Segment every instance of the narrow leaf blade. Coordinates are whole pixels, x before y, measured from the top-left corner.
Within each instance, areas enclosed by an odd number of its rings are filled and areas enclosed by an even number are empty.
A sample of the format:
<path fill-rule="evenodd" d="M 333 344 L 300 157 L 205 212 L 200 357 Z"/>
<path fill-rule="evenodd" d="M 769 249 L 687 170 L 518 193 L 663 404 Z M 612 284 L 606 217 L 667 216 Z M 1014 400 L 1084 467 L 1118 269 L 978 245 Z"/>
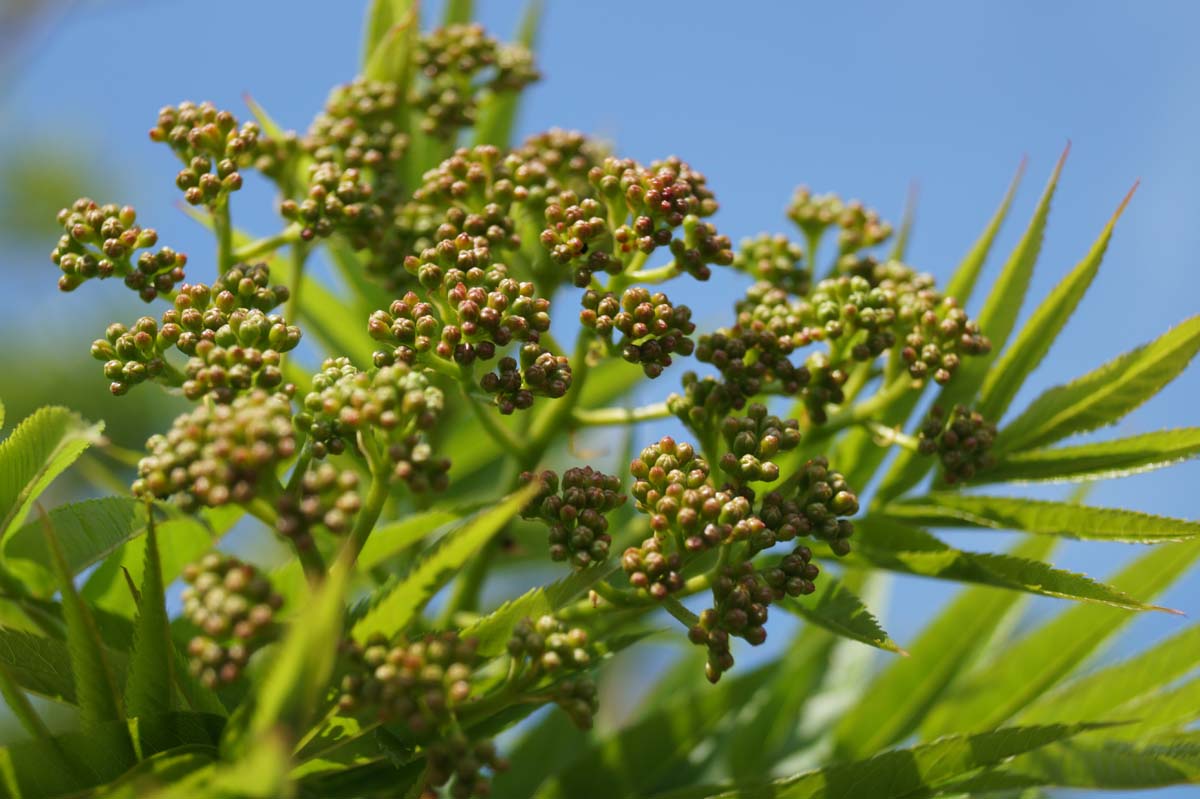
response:
<path fill-rule="evenodd" d="M 1136 543 L 1149 543 L 1183 541 L 1200 537 L 1200 522 L 1148 514 L 1130 510 L 1079 505 L 1074 503 L 994 496 L 966 495 L 953 492 L 933 492 L 914 500 L 892 503 L 884 507 L 881 513 L 894 518 L 936 525 L 984 527 L 1074 538 Z"/>
<path fill-rule="evenodd" d="M 375 633 L 392 634 L 404 628 L 456 571 L 519 512 L 537 490 L 537 485 L 531 484 L 486 512 L 479 514 L 457 530 L 446 535 L 406 576 L 387 591 L 353 627 L 353 635 L 360 641 Z"/>
<path fill-rule="evenodd" d="M 144 571 L 140 591 L 133 647 L 131 651 L 125 694 L 127 710 L 130 717 L 157 715 L 172 710 L 172 691 L 175 656 L 166 606 L 165 591 L 156 530 L 152 517 L 147 527 Z"/>
<path fill-rule="evenodd" d="M 1083 260 L 1056 286 L 1032 315 L 1010 347 L 1006 349 L 994 367 L 988 371 L 983 383 L 977 408 L 986 418 L 998 420 L 1002 418 L 1025 379 L 1041 362 L 1088 289 L 1098 271 L 1112 236 L 1116 224 L 1137 187 L 1136 183 L 1111 218 Z"/>
<path fill-rule="evenodd" d="M 1022 159 L 1001 203 L 976 241 L 960 263 L 947 285 L 945 291 L 946 295 L 956 298 L 960 304 L 965 306 L 973 292 L 980 274 L 1000 229 L 1008 215 L 1010 208 L 1027 166 L 1027 159 Z"/>
<path fill-rule="evenodd" d="M 828 575 L 822 575 L 818 583 L 818 591 L 812 596 L 786 600 L 782 605 L 787 610 L 836 635 L 897 654 L 908 655 L 887 634 L 859 597 L 842 582 Z"/>
<path fill-rule="evenodd" d="M 1126 476 L 1176 464 L 1200 454 L 1200 428 L 1171 429 L 1116 440 L 1053 448 L 1027 450 L 1007 455 L 980 473 L 972 482 L 981 483 L 1010 481 L 1019 482 L 1095 480 Z"/>
<path fill-rule="evenodd" d="M 1200 316 L 1193 316 L 1148 344 L 1126 353 L 1072 382 L 1049 389 L 1031 403 L 1021 415 L 1001 431 L 996 441 L 996 452 L 1004 453 L 1044 446 L 1072 434 L 1085 432 L 1114 423 L 1152 397 L 1182 372 L 1200 349 Z"/>

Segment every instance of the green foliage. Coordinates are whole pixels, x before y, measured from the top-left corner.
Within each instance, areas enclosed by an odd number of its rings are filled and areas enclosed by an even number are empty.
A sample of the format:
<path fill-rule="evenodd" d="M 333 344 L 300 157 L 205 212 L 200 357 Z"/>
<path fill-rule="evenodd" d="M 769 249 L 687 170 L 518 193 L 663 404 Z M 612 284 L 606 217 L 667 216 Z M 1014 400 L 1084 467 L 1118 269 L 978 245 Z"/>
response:
<path fill-rule="evenodd" d="M 287 130 L 251 99 L 249 122 L 206 103 L 164 107 L 150 136 L 183 160 L 175 182 L 217 244 L 213 265 L 161 247 L 128 207 L 75 200 L 58 216 L 60 288 L 116 275 L 163 311 L 107 327 L 91 348 L 114 395 L 146 382 L 191 405 L 169 426 L 122 398 L 153 434 L 142 458 L 99 436 L 103 428 L 57 406 L 34 411 L 0 442 L 0 694 L 31 739 L 0 749 L 0 797 L 657 797 L 679 799 L 1038 796 L 1056 788 L 1133 789 L 1200 783 L 1200 627 L 1185 626 L 1113 663 L 1098 660 L 1122 630 L 1196 564 L 1200 522 L 1139 511 L 976 490 L 977 485 L 1098 481 L 1166 467 L 1200 453 L 1200 427 L 1062 442 L 1117 422 L 1172 382 L 1200 350 L 1200 316 L 1013 411 L 1011 407 L 1096 278 L 1128 196 L 1087 252 L 1021 323 L 1066 152 L 974 320 L 965 310 L 1011 211 L 1025 166 L 946 286 L 904 262 L 914 223 L 912 197 L 897 229 L 863 203 L 799 188 L 786 212 L 796 230 L 733 242 L 718 229 L 718 202 L 704 175 L 676 156 L 643 164 L 582 133 L 554 129 L 514 142 L 525 87 L 541 76 L 533 56 L 544 3 L 528 2 L 513 43 L 500 42 L 472 21 L 476 3 L 451 0 L 428 31 L 413 0 L 369 2 L 359 78 L 334 90 L 306 134 Z M 720 328 L 701 328 L 670 292 L 729 266 L 754 279 Z M 963 585 L 911 641 L 894 641 L 884 629 L 910 609 L 902 591 L 886 602 L 889 573 Z M 1048 559 L 1061 538 L 1148 546 L 1105 581 L 1052 566 Z M 279 190 L 280 229 L 260 238 L 236 225 L 232 198 L 252 170 Z M 71 466 L 100 489 L 43 512 L 38 499 Z M 968 543 L 973 529 L 1025 533 L 1008 552 Z M 1024 615 L 1032 595 L 1061 601 L 1052 615 Z M 642 426 L 669 417 L 682 425 L 676 438 Z M 311 267 L 318 252 L 333 263 L 333 278 Z M 694 355 L 697 372 L 673 371 Z"/>

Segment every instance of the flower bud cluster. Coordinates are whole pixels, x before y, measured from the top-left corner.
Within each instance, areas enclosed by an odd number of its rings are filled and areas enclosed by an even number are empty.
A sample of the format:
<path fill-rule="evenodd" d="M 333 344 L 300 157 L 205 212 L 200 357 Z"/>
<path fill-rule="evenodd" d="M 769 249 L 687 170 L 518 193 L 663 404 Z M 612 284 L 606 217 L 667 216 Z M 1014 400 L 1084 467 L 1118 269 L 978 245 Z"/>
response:
<path fill-rule="evenodd" d="M 188 643 L 189 668 L 209 688 L 231 683 L 239 677 L 249 659 L 256 651 L 276 637 L 275 616 L 282 604 L 282 597 L 274 592 L 268 579 L 255 567 L 230 556 L 213 552 L 184 568 L 183 577 L 188 584 L 181 596 L 183 615 L 202 631 Z"/>
<path fill-rule="evenodd" d="M 375 201 L 374 190 L 359 168 L 352 167 L 344 168 L 331 161 L 315 163 L 309 169 L 307 197 L 298 202 L 289 198 L 280 203 L 280 212 L 283 217 L 301 226 L 301 238 L 307 242 L 315 238 L 325 238 L 336 232 L 344 236 L 350 245 L 356 249 L 363 249 L 377 240 L 387 219 L 386 209 Z"/>
<path fill-rule="evenodd" d="M 440 794 L 437 789 L 450 784 L 443 794 L 455 799 L 482 799 L 491 795 L 490 773 L 506 771 L 509 767 L 509 761 L 500 756 L 494 742 L 488 738 L 472 741 L 460 732 L 453 732 L 444 737 L 430 743 L 425 751 L 427 767 L 425 775 L 426 785 L 419 799 L 436 799 Z"/>
<path fill-rule="evenodd" d="M 549 554 L 553 561 L 569 561 L 574 568 L 581 569 L 603 561 L 608 557 L 611 539 L 607 514 L 625 503 L 627 497 L 620 492 L 620 479 L 587 467 L 575 467 L 565 471 L 560 482 L 555 471 L 547 470 L 540 473 L 526 472 L 521 475 L 522 482 L 539 481 L 540 491 L 521 513 L 522 518 L 541 520 L 549 529 Z"/>
<path fill-rule="evenodd" d="M 857 514 L 859 507 L 858 498 L 841 473 L 830 469 L 826 458 L 818 457 L 809 461 L 792 479 L 794 486 L 793 502 L 800 515 L 792 515 L 790 520 L 798 535 L 807 535 L 825 541 L 836 555 L 843 556 L 850 552 L 849 539 L 853 533 L 853 525 L 847 517 Z"/>
<path fill-rule="evenodd" d="M 422 111 L 421 128 L 426 134 L 442 139 L 451 139 L 460 129 L 474 124 L 478 105 L 486 96 L 519 91 L 539 77 L 528 49 L 518 45 L 501 45 L 478 24 L 454 24 L 439 28 L 418 38 L 412 59 L 422 79 L 415 82 L 410 99 L 413 105 Z"/>
<path fill-rule="evenodd" d="M 656 378 L 672 362 L 672 354 L 688 356 L 694 351 L 694 343 L 690 337 L 696 328 L 691 319 L 691 309 L 685 305 L 673 305 L 665 294 L 659 292 L 652 294 L 645 288 L 635 287 L 626 290 L 619 299 L 613 292 L 601 293 L 591 289 L 584 293 L 580 321 L 584 326 L 594 330 L 608 343 L 612 345 L 614 330 L 623 335 L 616 345 L 626 361 L 641 365 L 647 377 Z"/>
<path fill-rule="evenodd" d="M 802 396 L 813 422 L 820 423 L 827 417 L 827 406 L 843 402 L 842 388 L 854 363 L 869 362 L 894 350 L 912 377 L 946 383 L 951 379 L 963 356 L 985 354 L 991 345 L 953 299 L 940 295 L 932 278 L 895 261 L 880 264 L 865 258 L 846 262 L 852 272 L 819 282 L 806 297 L 793 298 L 783 289 L 766 282 L 755 283 L 736 305 L 736 324 L 699 338 L 696 349 L 697 360 L 715 365 L 736 404 L 762 393 Z M 793 353 L 816 342 L 827 342 L 828 350 L 814 352 L 799 366 L 791 358 Z"/>
<path fill-rule="evenodd" d="M 415 641 L 390 643 L 380 634 L 361 644 L 351 641 L 345 642 L 344 649 L 348 664 L 340 687 L 339 706 L 343 712 L 375 718 L 386 723 L 398 723 L 419 740 L 433 736 L 452 720 L 456 709 L 467 701 L 472 692 L 471 675 L 480 664 L 476 639 L 463 639 L 455 631 L 427 635 Z"/>
<path fill-rule="evenodd" d="M 277 512 L 276 528 L 280 534 L 290 539 L 301 549 L 311 549 L 314 544 L 312 532 L 320 527 L 336 535 L 348 532 L 361 505 L 358 473 L 350 469 L 340 469 L 330 463 L 321 463 L 305 471 L 294 491 L 282 494 L 275 504 Z"/>
<path fill-rule="evenodd" d="M 88 279 L 118 276 L 147 303 L 161 294 L 170 293 L 183 279 L 187 256 L 166 247 L 152 250 L 158 240 L 156 231 L 136 225 L 136 211 L 130 206 L 119 207 L 114 204 L 100 205 L 88 198 L 79 198 L 70 207 L 58 211 L 57 220 L 65 232 L 51 253 L 51 259 L 63 273 L 58 282 L 61 291 L 72 291 Z"/>
<path fill-rule="evenodd" d="M 566 191 L 545 207 L 547 225 L 541 239 L 554 261 L 572 269 L 576 285 L 586 285 L 592 272 L 620 272 L 636 252 L 644 258 L 662 246 L 669 248 L 678 269 L 704 281 L 711 275 L 711 265 L 731 265 L 733 258 L 730 240 L 702 219 L 715 213 L 718 206 L 704 176 L 676 157 L 650 163 L 648 168 L 632 160 L 609 157 L 589 170 L 590 196 L 581 196 Z M 612 229 L 608 220 L 621 221 Z"/>
<path fill-rule="evenodd" d="M 790 295 L 801 296 L 808 292 L 812 275 L 811 267 L 807 264 L 801 247 L 782 234 L 773 235 L 762 233 L 756 237 L 743 239 L 732 263 L 733 267 Z"/>
<path fill-rule="evenodd" d="M 176 184 L 183 192 L 188 204 L 214 207 L 226 200 L 228 194 L 241 188 L 243 181 L 238 169 L 252 164 L 257 155 L 259 127 L 250 121 L 241 125 L 230 112 L 216 109 L 210 102 L 198 104 L 186 101 L 175 107 L 168 106 L 160 110 L 157 126 L 150 131 L 150 138 L 154 141 L 166 143 L 186 166 L 176 176 Z"/>
<path fill-rule="evenodd" d="M 838 230 L 838 252 L 842 255 L 879 245 L 889 239 L 893 230 L 890 223 L 882 220 L 876 211 L 866 208 L 858 201 L 844 202 L 834 194 L 813 195 L 807 187 L 799 187 L 795 193 L 787 212 L 790 219 L 811 239 L 819 240 L 827 229 L 837 226 Z"/>
<path fill-rule="evenodd" d="M 375 353 L 377 366 L 398 362 L 415 363 L 421 357 L 435 356 L 449 362 L 468 365 L 477 359 L 487 361 L 497 355 L 497 350 L 517 341 L 537 341 L 539 334 L 549 329 L 549 300 L 536 296 L 533 282 L 521 282 L 509 277 L 505 264 L 493 263 L 490 249 L 464 233 L 451 240 L 444 240 L 420 255 L 407 258 L 405 268 L 417 279 L 427 295 L 428 300 L 411 290 L 387 309 L 374 312 L 369 320 L 369 331 L 373 338 L 394 348 Z"/>
<path fill-rule="evenodd" d="M 515 663 L 515 672 L 519 679 L 535 683 L 545 678 L 554 680 L 549 690 L 555 701 L 580 729 L 590 729 L 598 706 L 596 686 L 593 680 L 581 672 L 593 664 L 595 656 L 591 649 L 587 632 L 580 628 L 567 628 L 565 624 L 548 614 L 535 620 L 525 618 L 517 624 L 507 645 L 508 651 Z M 571 675 L 563 679 L 563 673 Z"/>
<path fill-rule="evenodd" d="M 194 400 L 207 395 L 224 404 L 250 388 L 274 389 L 282 383 L 281 354 L 295 348 L 300 341 L 301 329 L 269 311 L 288 298 L 286 287 L 269 285 L 269 271 L 264 264 L 234 266 L 210 286 L 202 284 L 183 284 L 174 298 L 174 307 L 163 313 L 160 324 L 151 317 L 141 317 L 131 329 L 119 324 L 109 325 L 105 338 L 92 343 L 91 356 L 105 362 L 104 371 L 114 395 L 124 394 L 133 385 L 151 378 L 181 386 L 186 397 Z M 166 362 L 166 352 L 172 347 L 189 357 L 182 377 Z"/>
<path fill-rule="evenodd" d="M 719 464 L 721 468 L 732 480 L 742 483 L 758 481 L 773 482 L 779 478 L 779 466 L 772 460 L 777 454 L 794 449 L 801 442 L 798 421 L 791 419 L 784 421 L 773 415 L 769 415 L 767 407 L 759 402 L 747 406 L 745 417 L 729 416 L 722 421 L 720 429 L 728 450 L 722 457 Z"/>
<path fill-rule="evenodd" d="M 812 553 L 807 547 L 799 546 L 775 565 L 759 571 L 750 560 L 723 567 L 713 583 L 712 592 L 714 605 L 700 613 L 698 624 L 689 629 L 689 639 L 695 644 L 707 647 L 708 651 L 705 673 L 710 682 L 717 683 L 724 672 L 732 668 L 735 662 L 730 647 L 732 637 L 739 637 L 756 647 L 766 641 L 769 606 L 773 601 L 810 594 L 815 590 L 814 581 L 819 573 L 818 565 L 811 563 Z"/>
<path fill-rule="evenodd" d="M 722 381 L 710 376 L 700 377 L 694 372 L 688 371 L 682 377 L 683 394 L 671 394 L 666 401 L 669 411 L 676 416 L 690 429 L 703 437 L 715 428 L 732 410 L 739 410 L 745 406 L 745 396 L 733 391 Z"/>
<path fill-rule="evenodd" d="M 408 136 L 401 130 L 399 121 L 405 110 L 401 87 L 392 82 L 368 79 L 361 76 L 332 90 L 322 112 L 316 116 L 302 142 L 303 149 L 318 163 L 330 163 L 346 169 L 367 169 L 390 193 L 409 145 Z"/>
<path fill-rule="evenodd" d="M 518 359 L 506 357 L 500 359 L 495 370 L 484 375 L 480 380 L 480 387 L 484 392 L 494 395 L 497 408 L 503 414 L 508 415 L 517 410 L 525 410 L 531 407 L 535 396 L 543 396 L 554 399 L 563 397 L 571 386 L 572 372 L 567 356 L 555 355 L 535 342 L 528 342 L 518 350 Z"/>
<path fill-rule="evenodd" d="M 935 405 L 931 410 L 919 433 L 919 451 L 926 455 L 938 455 L 942 465 L 944 480 L 949 484 L 972 479 L 976 474 L 992 465 L 994 460 L 990 450 L 997 433 L 995 425 L 988 421 L 977 411 L 973 411 L 962 405 L 956 405 L 948 416 L 942 407 Z"/>
<path fill-rule="evenodd" d="M 360 371 L 345 358 L 325 360 L 321 370 L 313 379 L 312 390 L 304 397 L 301 410 L 295 417 L 296 427 L 309 437 L 314 455 L 318 458 L 355 448 L 358 435 L 372 431 L 379 436 L 394 467 L 393 476 L 406 482 L 413 491 L 441 490 L 446 484 L 449 461 L 435 456 L 424 435 L 435 426 L 442 412 L 444 399 L 441 390 L 430 384 L 426 376 L 402 362 L 365 372 Z"/>
<path fill-rule="evenodd" d="M 201 506 L 216 507 L 232 502 L 246 503 L 258 496 L 263 478 L 274 482 L 277 469 L 297 452 L 290 401 L 287 394 L 256 389 L 234 399 L 230 404 L 203 404 L 177 418 L 168 433 L 154 435 L 147 442 L 148 455 L 140 460 L 132 491 L 135 496 L 164 499 L 175 495 L 187 511 Z"/>

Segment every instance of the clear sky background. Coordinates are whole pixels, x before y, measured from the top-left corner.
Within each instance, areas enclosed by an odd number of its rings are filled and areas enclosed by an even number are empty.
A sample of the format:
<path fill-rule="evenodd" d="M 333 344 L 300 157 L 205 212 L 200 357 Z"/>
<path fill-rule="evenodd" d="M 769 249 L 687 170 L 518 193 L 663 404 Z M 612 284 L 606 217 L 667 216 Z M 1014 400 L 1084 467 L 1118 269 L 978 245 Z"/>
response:
<path fill-rule="evenodd" d="M 538 58 L 546 79 L 529 92 L 521 133 L 556 125 L 601 134 L 638 160 L 678 154 L 706 173 L 722 205 L 716 224 L 733 237 L 787 229 L 783 209 L 797 184 L 859 198 L 896 220 L 910 183 L 919 184 L 919 210 L 909 261 L 945 279 L 987 221 L 1023 155 L 1029 157 L 1029 171 L 997 252 L 1014 245 L 1056 157 L 1069 139 L 1072 146 L 1032 290 L 1038 300 L 1080 259 L 1133 182 L 1142 180 L 1089 296 L 1015 407 L 1046 387 L 1084 372 L 1199 311 L 1200 151 L 1197 147 L 1200 3 L 1015 0 L 1002 3 L 922 2 L 682 2 L 550 0 Z M 0 90 L 0 164 L 18 152 L 29 167 L 28 144 L 66 145 L 121 188 L 88 187 L 94 198 L 132 203 L 161 237 L 202 265 L 212 252 L 208 239 L 177 210 L 173 155 L 145 137 L 161 105 L 191 98 L 237 109 L 248 91 L 286 126 L 304 129 L 332 85 L 356 74 L 363 2 L 83 2 L 25 37 Z M 71 330 L 81 368 L 94 368 L 85 350 L 96 329 L 85 292 L 61 298 L 53 289 L 56 272 L 46 259 L 53 237 L 35 243 L 14 234 L 0 254 L 5 291 L 0 296 L 0 335 L 29 319 L 91 322 Z M 1200 516 L 1200 462 L 1098 485 L 1090 501 L 1194 518 Z M 1194 368 L 1105 436 L 1200 424 L 1200 369 Z M 950 592 L 944 585 L 900 579 L 886 622 L 902 644 Z M 1058 564 L 1102 577 L 1134 551 L 1125 545 L 1071 544 L 1059 551 Z M 724 274 L 687 295 L 702 324 L 720 325 L 743 281 Z M 502 34 L 515 28 L 520 4 L 511 0 L 479 0 L 482 21 Z M 238 223 L 265 235 L 279 225 L 268 204 L 237 198 Z M 1185 623 L 1158 615 L 1137 620 L 1124 642 L 1143 644 Z M 1168 604 L 1200 616 L 1200 580 L 1194 575 L 1164 598 Z M 1003 539 L 993 534 L 959 533 L 953 539 L 962 546 L 991 547 Z M 1000 258 L 993 258 L 984 280 L 996 274 Z"/>

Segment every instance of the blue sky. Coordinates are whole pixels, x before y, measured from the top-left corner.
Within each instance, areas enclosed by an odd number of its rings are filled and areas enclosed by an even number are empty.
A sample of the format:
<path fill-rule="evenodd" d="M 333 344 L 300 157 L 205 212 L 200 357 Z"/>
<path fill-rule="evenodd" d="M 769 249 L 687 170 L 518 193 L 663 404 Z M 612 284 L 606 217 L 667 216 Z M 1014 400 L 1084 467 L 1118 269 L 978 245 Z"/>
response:
<path fill-rule="evenodd" d="M 1081 257 L 1131 185 L 1141 180 L 1091 293 L 1015 407 L 1048 386 L 1082 373 L 1200 310 L 1200 275 L 1195 262 L 1200 236 L 1200 150 L 1195 145 L 1200 50 L 1194 44 L 1200 5 L 1184 2 L 1142 3 L 1016 0 L 1004 3 L 658 2 L 550 0 L 539 61 L 547 78 L 530 92 L 522 132 L 558 125 L 601 134 L 639 160 L 678 154 L 706 173 L 722 205 L 717 225 L 736 239 L 763 230 L 787 230 L 782 210 L 797 183 L 862 199 L 895 219 L 911 182 L 919 185 L 920 202 L 910 261 L 944 278 L 984 226 L 1023 155 L 1030 167 L 1000 249 L 1013 245 L 1058 154 L 1069 139 L 1072 146 L 1032 291 L 1039 299 Z M 207 2 L 200 13 L 192 2 L 84 2 L 28 42 L 16 85 L 0 98 L 0 149 L 24 135 L 74 143 L 121 179 L 121 202 L 132 202 L 167 242 L 202 262 L 211 245 L 176 209 L 173 156 L 145 138 L 160 105 L 196 98 L 235 108 L 248 91 L 287 126 L 304 128 L 331 85 L 356 73 L 362 2 Z M 1200 462 L 1098 486 L 1091 501 L 1189 517 L 1200 517 Z M 55 294 L 45 248 L 4 258 L 5 277 L 21 287 L 20 306 L 0 297 L 4 313 L 79 311 L 82 297 Z M 1106 436 L 1200 423 L 1200 370 L 1193 369 Z M 901 580 L 889 630 L 902 642 L 948 593 L 943 587 Z M 1063 547 L 1058 563 L 1101 576 L 1134 551 L 1130 546 L 1089 544 Z M 741 281 L 724 275 L 687 295 L 701 321 L 719 323 Z M 480 0 L 482 20 L 501 33 L 515 28 L 520 3 Z M 278 225 L 268 203 L 239 202 L 239 223 L 266 234 Z M 1195 576 L 1165 598 L 1167 603 L 1200 616 L 1200 581 Z M 1128 640 L 1144 642 L 1180 626 L 1174 619 L 1148 617 L 1137 621 Z M 996 536 L 958 534 L 962 545 L 993 546 Z"/>

